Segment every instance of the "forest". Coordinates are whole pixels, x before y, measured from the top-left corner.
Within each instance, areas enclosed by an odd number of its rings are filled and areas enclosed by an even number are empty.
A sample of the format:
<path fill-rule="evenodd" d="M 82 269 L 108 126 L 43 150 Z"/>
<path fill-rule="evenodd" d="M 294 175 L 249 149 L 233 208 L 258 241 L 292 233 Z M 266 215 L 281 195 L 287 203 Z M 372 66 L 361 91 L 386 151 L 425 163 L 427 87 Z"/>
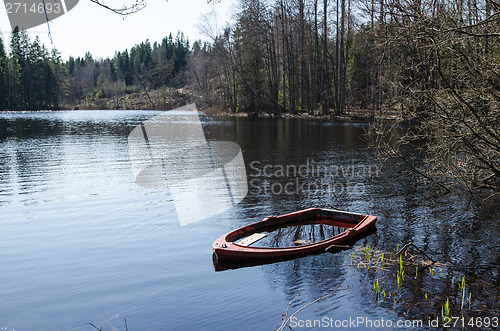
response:
<path fill-rule="evenodd" d="M 113 58 L 95 59 L 89 51 L 82 57 L 63 60 L 56 49 L 50 51 L 36 38 L 32 42 L 26 33 L 15 28 L 11 35 L 10 54 L 6 53 L 4 41 L 0 39 L 0 109 L 25 109 L 29 110 L 65 108 L 79 104 L 84 100 L 116 97 L 127 93 L 157 90 L 163 87 L 186 88 L 197 102 L 209 107 L 219 107 L 232 112 L 258 113 L 295 113 L 348 115 L 359 110 L 367 111 L 372 117 L 390 114 L 411 117 L 414 109 L 439 107 L 440 102 L 482 107 L 498 101 L 500 5 L 493 0 L 449 0 L 445 1 L 423 0 L 240 0 L 236 23 L 217 33 L 206 27 L 207 41 L 196 41 L 192 47 L 180 31 L 174 40 L 172 34 L 152 44 L 148 39 L 128 50 L 117 50 Z M 462 97 L 452 101 L 455 93 Z"/>
<path fill-rule="evenodd" d="M 0 38 L 0 109 L 15 110 L 72 109 L 80 104 L 87 105 L 96 100 L 107 98 L 113 98 L 147 89 L 152 90 L 167 86 L 181 86 L 184 82 L 176 78 L 180 72 L 185 71 L 190 54 L 189 43 L 180 32 L 174 40 L 171 34 L 160 42 L 151 43 L 147 40 L 127 50 L 116 52 L 113 58 L 95 59 L 89 51 L 83 57 L 73 58 L 63 61 L 59 52 L 54 48 L 50 53 L 37 37 L 32 42 L 27 33 L 16 28 L 12 31 L 10 45 L 10 55 L 6 54 L 4 44 Z"/>
<path fill-rule="evenodd" d="M 447 191 L 450 183 L 462 180 L 471 191 L 476 187 L 499 188 L 500 171 L 500 2 L 492 0 L 240 0 L 235 23 L 215 33 L 208 24 L 204 28 L 207 39 L 190 44 L 181 32 L 152 43 L 148 39 L 128 50 L 118 50 L 112 58 L 95 59 L 90 52 L 81 57 L 63 60 L 57 50 L 48 51 L 37 38 L 32 41 L 25 32 L 14 29 L 11 35 L 9 54 L 0 38 L 0 109 L 21 110 L 91 108 L 122 109 L 169 109 L 174 103 L 167 100 L 166 91 L 182 91 L 169 94 L 168 98 L 181 98 L 183 102 L 196 102 L 199 107 L 221 109 L 227 112 L 277 116 L 285 113 L 330 116 L 360 116 L 373 119 L 391 119 L 411 124 L 409 129 L 398 135 L 386 125 L 374 125 L 370 136 L 384 159 L 399 158 L 426 178 Z M 424 168 L 404 156 L 403 149 L 423 140 L 427 142 L 420 149 L 426 162 Z M 135 104 L 125 102 L 129 96 L 136 96 L 143 101 Z M 441 166 L 446 159 L 447 167 Z"/>

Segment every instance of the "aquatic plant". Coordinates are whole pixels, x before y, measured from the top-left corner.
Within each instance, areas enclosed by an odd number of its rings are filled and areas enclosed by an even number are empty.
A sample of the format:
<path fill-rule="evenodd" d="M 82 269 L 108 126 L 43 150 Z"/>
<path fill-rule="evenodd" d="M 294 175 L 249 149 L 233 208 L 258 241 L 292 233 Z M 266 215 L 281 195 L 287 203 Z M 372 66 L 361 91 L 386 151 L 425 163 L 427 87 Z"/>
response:
<path fill-rule="evenodd" d="M 402 280 L 403 280 L 399 272 L 395 275 L 397 280 L 397 286 L 396 291 L 398 294 L 401 288 L 402 282 Z"/>
<path fill-rule="evenodd" d="M 448 297 L 446 301 L 444 304 L 441 309 L 441 313 L 443 325 L 445 325 L 449 324 L 450 318 L 450 308 L 449 299 Z M 449 329 L 447 328 L 445 327 L 445 329 Z"/>
<path fill-rule="evenodd" d="M 403 278 L 404 280 L 403 274 L 404 276 L 404 268 L 402 255 L 400 255 L 399 272 L 402 280 Z"/>
<path fill-rule="evenodd" d="M 461 311 L 463 311 L 464 302 L 465 296 L 465 276 L 463 276 L 462 279 L 461 283 L 458 283 L 458 285 L 461 291 Z"/>
<path fill-rule="evenodd" d="M 374 293 L 378 294 L 376 295 L 380 294 L 381 290 L 380 292 L 379 280 L 377 277 L 376 281 L 373 282 Z"/>
<path fill-rule="evenodd" d="M 376 304 L 378 305 L 378 301 L 380 296 L 381 291 L 379 283 L 379 279 L 377 278 L 373 283 L 373 290 L 375 297 Z M 385 298 L 385 293 L 384 296 Z"/>
<path fill-rule="evenodd" d="M 398 294 L 401 288 L 402 282 L 404 279 L 404 269 L 403 258 L 401 254 L 399 257 L 399 269 L 396 275 L 397 283 L 397 292 Z"/>
<path fill-rule="evenodd" d="M 369 242 L 365 248 L 365 258 L 367 262 L 370 260 L 370 257 L 372 253 L 372 250 L 370 245 Z"/>

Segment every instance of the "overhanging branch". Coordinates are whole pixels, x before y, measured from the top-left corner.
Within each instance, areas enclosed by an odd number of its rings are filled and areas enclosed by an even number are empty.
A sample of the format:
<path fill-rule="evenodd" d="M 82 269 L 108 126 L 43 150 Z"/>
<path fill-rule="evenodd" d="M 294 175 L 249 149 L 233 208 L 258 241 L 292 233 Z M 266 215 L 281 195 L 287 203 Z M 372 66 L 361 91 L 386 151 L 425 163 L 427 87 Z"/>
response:
<path fill-rule="evenodd" d="M 89 0 L 92 2 L 119 15 L 125 16 L 136 13 L 141 10 L 145 8 L 147 4 L 147 0 L 137 0 L 132 4 L 128 4 L 130 5 L 123 4 L 121 8 L 106 5 L 104 0 Z"/>
<path fill-rule="evenodd" d="M 92 2 L 102 7 L 115 13 L 123 16 L 127 16 L 138 12 L 145 8 L 147 4 L 147 0 L 135 0 L 135 2 L 129 5 L 123 4 L 121 8 L 108 5 L 105 4 L 105 0 L 89 0 Z M 207 0 L 207 4 L 211 3 L 215 4 L 220 2 L 222 0 Z"/>

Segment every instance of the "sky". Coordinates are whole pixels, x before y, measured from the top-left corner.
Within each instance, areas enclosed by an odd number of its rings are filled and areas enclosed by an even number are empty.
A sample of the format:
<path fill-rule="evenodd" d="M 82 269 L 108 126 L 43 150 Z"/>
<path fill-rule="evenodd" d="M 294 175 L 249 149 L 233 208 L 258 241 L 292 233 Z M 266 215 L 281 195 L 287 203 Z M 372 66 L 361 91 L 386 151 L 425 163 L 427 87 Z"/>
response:
<path fill-rule="evenodd" d="M 83 57 L 88 50 L 96 58 L 112 57 L 116 51 L 123 51 L 148 39 L 152 43 L 160 41 L 171 33 L 175 37 L 178 31 L 182 31 L 189 38 L 190 44 L 199 39 L 209 40 L 198 28 L 204 22 L 203 15 L 210 15 L 212 29 L 220 30 L 232 20 L 233 13 L 236 7 L 237 0 L 222 0 L 214 6 L 213 4 L 207 4 L 207 0 L 149 0 L 145 9 L 124 18 L 87 0 L 80 0 L 77 6 L 62 16 L 57 18 L 50 23 L 50 29 L 53 43 L 49 40 L 47 23 L 27 30 L 32 40 L 38 36 L 48 49 L 56 48 L 61 52 L 63 60 L 72 57 Z M 6 48 L 9 44 L 11 27 L 5 6 L 0 3 L 0 29 Z M 108 5 L 117 4 L 119 8 L 123 4 L 135 3 L 135 0 L 110 0 L 104 2 Z"/>

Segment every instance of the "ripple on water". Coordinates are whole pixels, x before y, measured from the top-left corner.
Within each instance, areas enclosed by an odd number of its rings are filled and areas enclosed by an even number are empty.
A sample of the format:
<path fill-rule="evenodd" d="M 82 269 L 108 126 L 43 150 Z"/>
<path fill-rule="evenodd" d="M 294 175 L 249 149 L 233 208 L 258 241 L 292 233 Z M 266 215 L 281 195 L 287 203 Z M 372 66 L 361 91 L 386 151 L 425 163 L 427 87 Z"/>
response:
<path fill-rule="evenodd" d="M 155 329 L 237 329 L 242 330 L 275 329 L 289 302 L 299 294 L 291 309 L 295 310 L 335 289 L 350 287 L 299 313 L 301 318 L 317 319 L 325 316 L 337 319 L 354 316 L 394 318 L 393 313 L 374 305 L 365 295 L 371 291 L 370 277 L 349 266 L 350 252 L 312 256 L 273 264 L 219 272 L 214 271 L 211 256 L 211 245 L 214 239 L 228 231 L 271 215 L 278 215 L 303 208 L 332 206 L 351 211 L 373 214 L 379 217 L 377 233 L 360 242 L 391 250 L 398 244 L 413 241 L 439 259 L 448 261 L 471 274 L 498 282 L 499 246 L 498 208 L 469 203 L 455 197 L 423 198 L 422 189 L 412 180 L 389 166 L 377 174 L 357 172 L 324 172 L 369 164 L 374 157 L 362 138 L 366 125 L 317 121 L 235 118 L 208 119 L 203 125 L 208 139 L 236 141 L 242 148 L 250 179 L 258 179 L 264 188 L 295 182 L 296 176 L 265 175 L 250 167 L 251 161 L 259 161 L 259 170 L 266 166 L 307 165 L 307 161 L 328 167 L 313 176 L 299 178 L 303 183 L 320 182 L 323 178 L 343 189 L 335 191 L 320 188 L 313 191 L 293 190 L 288 193 L 251 192 L 240 204 L 225 212 L 199 223 L 180 227 L 172 198 L 165 189 L 147 189 L 135 185 L 128 154 L 127 137 L 135 126 L 159 113 L 132 111 L 72 111 L 43 113 L 0 113 L 0 287 L 0 327 L 19 330 L 48 329 L 82 329 L 88 321 L 108 329 L 124 329 L 124 317 L 130 330 Z"/>

